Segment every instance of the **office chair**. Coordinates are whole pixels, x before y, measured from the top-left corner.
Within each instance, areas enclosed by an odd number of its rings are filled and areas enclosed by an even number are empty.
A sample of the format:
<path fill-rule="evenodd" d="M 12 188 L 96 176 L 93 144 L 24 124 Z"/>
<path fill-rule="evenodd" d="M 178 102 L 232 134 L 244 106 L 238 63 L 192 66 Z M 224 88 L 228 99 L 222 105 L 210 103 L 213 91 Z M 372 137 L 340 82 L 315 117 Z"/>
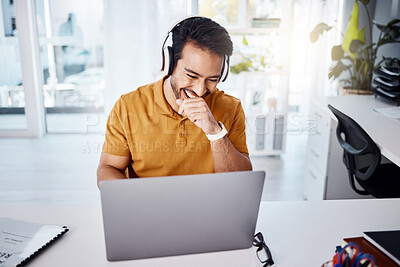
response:
<path fill-rule="evenodd" d="M 400 167 L 393 163 L 385 164 L 381 164 L 381 153 L 379 148 L 366 132 L 362 128 L 359 124 L 349 117 L 336 109 L 329 104 L 328 107 L 338 119 L 338 125 L 336 130 L 336 134 L 341 147 L 343 148 L 343 161 L 348 171 L 348 176 L 350 184 L 353 190 L 359 194 L 364 195 L 371 195 L 377 198 L 396 198 L 400 197 Z M 355 184 L 356 179 L 358 183 L 364 190 L 358 189 Z"/>

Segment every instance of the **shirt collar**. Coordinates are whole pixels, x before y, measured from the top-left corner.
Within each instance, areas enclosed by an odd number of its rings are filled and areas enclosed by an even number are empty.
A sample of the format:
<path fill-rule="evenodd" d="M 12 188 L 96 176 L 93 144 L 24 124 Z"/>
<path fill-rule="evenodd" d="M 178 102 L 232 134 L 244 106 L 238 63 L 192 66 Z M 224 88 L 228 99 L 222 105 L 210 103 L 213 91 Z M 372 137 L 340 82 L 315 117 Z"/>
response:
<path fill-rule="evenodd" d="M 167 101 L 164 95 L 163 88 L 164 81 L 170 76 L 164 76 L 163 78 L 158 81 L 154 84 L 154 91 L 155 103 L 158 109 L 162 114 L 173 115 L 174 113 L 173 109 L 172 108 Z"/>

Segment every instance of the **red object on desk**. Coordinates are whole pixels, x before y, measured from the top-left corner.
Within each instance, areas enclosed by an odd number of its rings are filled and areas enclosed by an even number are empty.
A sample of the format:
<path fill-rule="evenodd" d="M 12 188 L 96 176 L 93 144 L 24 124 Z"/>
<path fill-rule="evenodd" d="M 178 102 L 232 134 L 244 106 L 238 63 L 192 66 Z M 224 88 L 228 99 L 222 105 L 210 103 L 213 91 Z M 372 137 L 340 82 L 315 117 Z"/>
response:
<path fill-rule="evenodd" d="M 380 267 L 399 267 L 393 260 L 388 257 L 381 251 L 369 242 L 362 237 L 356 237 L 352 238 L 343 238 L 346 243 L 354 242 L 358 244 L 362 252 L 365 253 L 372 254 L 370 255 L 374 256 L 376 265 Z"/>

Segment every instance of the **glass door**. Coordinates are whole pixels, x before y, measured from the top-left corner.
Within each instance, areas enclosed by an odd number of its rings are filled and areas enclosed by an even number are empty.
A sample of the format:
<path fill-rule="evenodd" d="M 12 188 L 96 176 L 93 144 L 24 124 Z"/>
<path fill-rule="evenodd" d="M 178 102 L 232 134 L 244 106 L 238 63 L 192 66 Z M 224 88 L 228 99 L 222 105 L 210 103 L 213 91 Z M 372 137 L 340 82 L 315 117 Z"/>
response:
<path fill-rule="evenodd" d="M 1 0 L 0 5 L 0 131 L 3 132 L 6 130 L 27 130 L 27 122 L 25 114 L 25 96 L 22 79 L 22 74 L 20 56 L 20 51 L 17 27 L 16 26 L 16 15 L 14 1 L 12 0 Z"/>
<path fill-rule="evenodd" d="M 39 37 L 40 58 L 44 82 L 42 91 L 46 116 L 47 133 L 85 133 L 102 131 L 105 123 L 104 106 L 104 92 L 105 84 L 104 79 L 103 46 L 104 42 L 103 19 L 104 9 L 103 0 L 92 0 L 88 1 L 74 0 L 69 1 L 57 0 L 36 0 L 37 25 Z"/>

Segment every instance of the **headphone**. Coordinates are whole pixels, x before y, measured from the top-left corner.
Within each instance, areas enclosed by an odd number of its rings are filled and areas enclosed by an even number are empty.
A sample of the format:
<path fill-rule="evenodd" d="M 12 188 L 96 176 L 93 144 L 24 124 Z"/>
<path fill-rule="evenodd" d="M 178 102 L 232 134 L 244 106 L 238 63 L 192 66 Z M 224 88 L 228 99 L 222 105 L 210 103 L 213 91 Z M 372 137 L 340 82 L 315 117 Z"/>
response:
<path fill-rule="evenodd" d="M 171 36 L 172 39 L 172 33 L 175 28 L 179 26 L 183 22 L 190 19 L 197 18 L 204 18 L 206 17 L 198 16 L 189 16 L 177 22 L 168 32 L 163 41 L 161 50 L 162 54 L 162 60 L 161 71 L 162 71 L 168 75 L 168 76 L 172 74 L 174 68 L 173 57 L 173 51 L 172 46 L 166 46 L 166 43 L 170 36 Z M 224 63 L 221 72 L 221 76 L 219 80 L 220 82 L 224 82 L 227 78 L 229 73 L 229 56 L 225 54 L 224 59 Z"/>

